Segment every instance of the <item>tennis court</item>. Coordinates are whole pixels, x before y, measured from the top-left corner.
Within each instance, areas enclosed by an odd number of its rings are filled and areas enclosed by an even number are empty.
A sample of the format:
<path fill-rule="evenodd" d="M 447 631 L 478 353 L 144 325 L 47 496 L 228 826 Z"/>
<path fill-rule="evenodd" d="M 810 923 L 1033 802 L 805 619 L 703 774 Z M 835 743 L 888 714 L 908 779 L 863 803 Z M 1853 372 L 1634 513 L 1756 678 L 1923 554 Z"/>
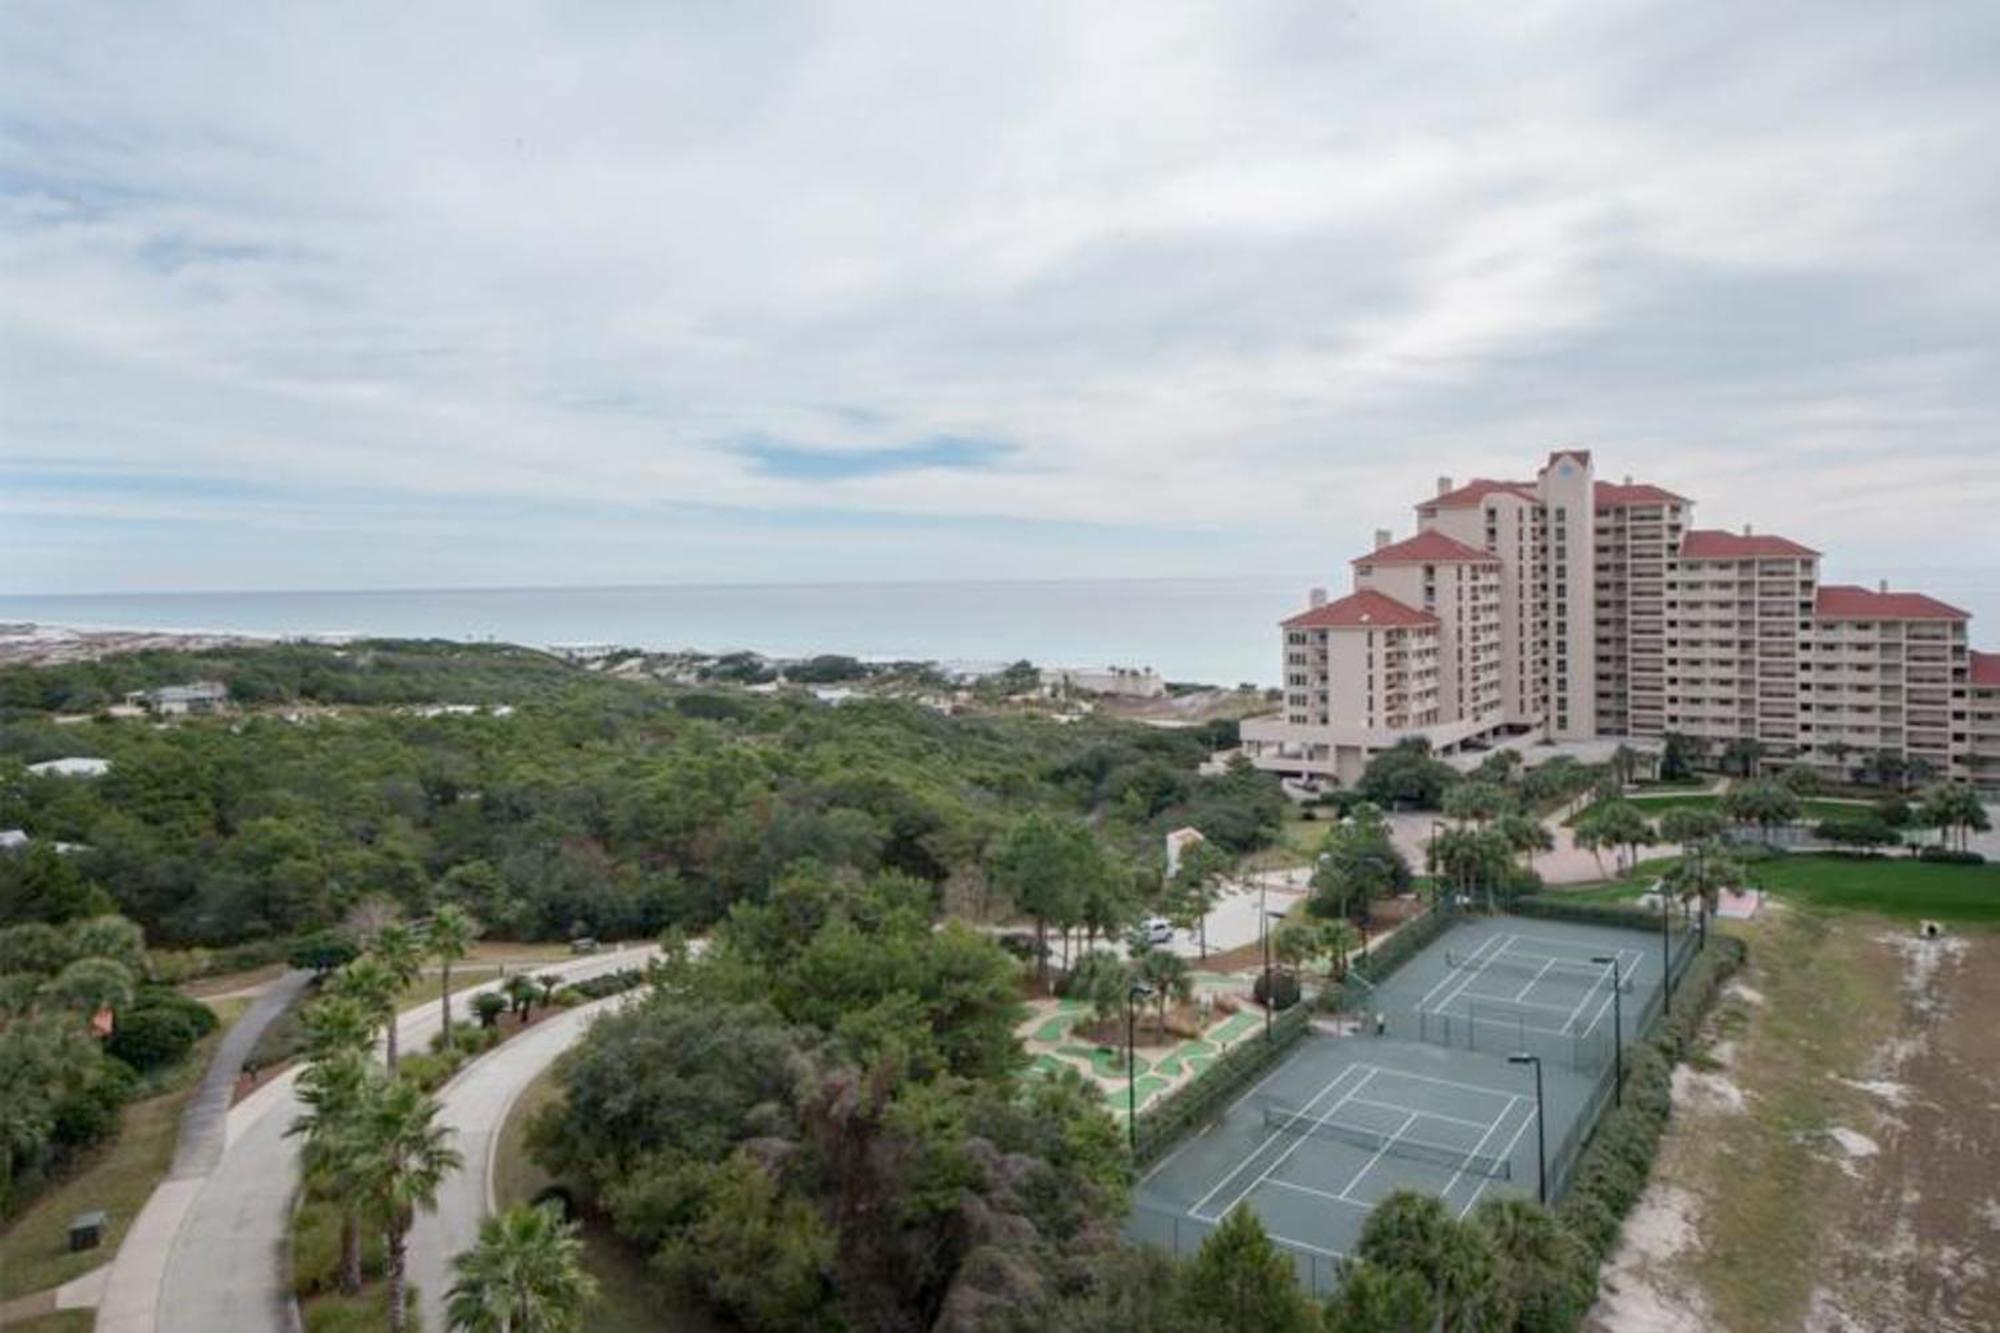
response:
<path fill-rule="evenodd" d="M 1302 1281 L 1323 1295 L 1338 1282 L 1338 1261 L 1352 1251 L 1370 1209 L 1394 1189 L 1436 1193 L 1457 1216 L 1496 1193 L 1536 1198 L 1545 1165 L 1552 1200 L 1612 1095 L 1613 1031 L 1619 1021 L 1629 1042 L 1657 1015 L 1665 973 L 1662 939 L 1678 970 L 1687 952 L 1686 939 L 1603 926 L 1501 917 L 1462 920 L 1377 987 L 1365 1002 L 1384 1022 L 1384 1035 L 1310 1036 L 1209 1125 L 1175 1147 L 1142 1179 L 1128 1232 L 1137 1240 L 1189 1251 L 1231 1211 L 1248 1206 L 1298 1262 Z M 1534 1068 L 1507 1060 L 1519 1052 L 1540 1058 L 1547 1162 L 1538 1151 Z"/>

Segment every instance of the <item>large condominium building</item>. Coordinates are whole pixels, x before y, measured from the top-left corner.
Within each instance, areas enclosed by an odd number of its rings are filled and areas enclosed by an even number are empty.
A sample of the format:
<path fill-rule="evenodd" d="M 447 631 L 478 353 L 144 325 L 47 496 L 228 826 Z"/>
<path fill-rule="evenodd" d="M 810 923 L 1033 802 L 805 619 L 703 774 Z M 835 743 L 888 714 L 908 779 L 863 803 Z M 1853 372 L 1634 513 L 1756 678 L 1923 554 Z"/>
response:
<path fill-rule="evenodd" d="M 1353 560 L 1353 594 L 1332 601 L 1315 589 L 1308 610 L 1282 623 L 1283 708 L 1243 724 L 1244 749 L 1258 766 L 1288 775 L 1354 782 L 1373 754 L 1407 736 L 1422 736 L 1442 753 L 1477 747 L 1509 735 L 1570 739 L 1687 734 L 1718 750 L 1752 739 L 1766 763 L 1801 762 L 1843 773 L 1871 755 L 1892 754 L 1928 773 L 2000 788 L 2000 656 L 1970 651 L 1967 613 L 1920 594 L 1819 583 L 1819 551 L 1774 534 L 1695 529 L 1692 500 L 1649 483 L 1597 481 L 1588 451 L 1553 452 L 1532 481 L 1438 479 L 1435 495 L 1416 504 L 1416 534 L 1399 542 L 1379 531 L 1372 551 Z"/>

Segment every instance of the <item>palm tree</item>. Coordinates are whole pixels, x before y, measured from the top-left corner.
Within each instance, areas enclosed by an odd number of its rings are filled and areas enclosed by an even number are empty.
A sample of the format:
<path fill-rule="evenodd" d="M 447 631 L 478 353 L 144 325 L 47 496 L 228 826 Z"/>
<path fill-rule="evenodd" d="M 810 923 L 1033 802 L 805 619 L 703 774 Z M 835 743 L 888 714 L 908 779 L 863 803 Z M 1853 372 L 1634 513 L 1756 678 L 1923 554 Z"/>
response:
<path fill-rule="evenodd" d="M 351 1136 L 342 1136 L 351 1158 L 355 1196 L 384 1229 L 387 1241 L 390 1333 L 404 1333 L 407 1316 L 407 1238 L 417 1210 L 433 1210 L 443 1178 L 461 1165 L 460 1155 L 448 1142 L 452 1131 L 434 1122 L 440 1105 L 415 1084 L 396 1078 L 385 1082 L 361 1109 Z"/>
<path fill-rule="evenodd" d="M 353 1137 L 360 1111 L 378 1091 L 375 1085 L 379 1080 L 358 1050 L 342 1050 L 317 1059 L 307 1066 L 298 1079 L 298 1096 L 305 1109 L 288 1128 L 286 1134 L 303 1136 L 302 1166 L 307 1179 L 316 1181 L 342 1211 L 340 1289 L 349 1296 L 359 1291 L 362 1283 L 361 1213 L 353 1191 L 355 1162 Z M 368 1043 L 365 1029 L 361 1048 Z"/>
<path fill-rule="evenodd" d="M 399 1059 L 395 1002 L 402 989 L 395 976 L 380 960 L 369 954 L 364 954 L 340 970 L 334 978 L 334 994 L 351 998 L 372 1017 L 373 1022 L 386 1030 L 386 1063 L 392 1073 L 396 1070 Z"/>
<path fill-rule="evenodd" d="M 451 969 L 454 962 L 465 957 L 479 934 L 476 922 L 462 909 L 450 903 L 436 908 L 425 934 L 430 953 L 440 961 L 441 979 L 442 1032 L 445 1048 L 450 1048 L 452 1031 L 451 1012 Z"/>
<path fill-rule="evenodd" d="M 1169 1003 L 1184 1003 L 1191 999 L 1194 991 L 1192 971 L 1187 961 L 1166 949 L 1152 949 L 1140 955 L 1137 961 L 1140 979 L 1151 986 L 1156 1009 L 1157 1030 L 1162 1041 L 1167 1033 L 1165 1017 Z"/>
<path fill-rule="evenodd" d="M 401 922 L 389 922 L 378 930 L 368 950 L 398 982 L 399 990 L 407 989 L 420 977 L 423 967 L 426 947 L 423 938 L 409 926 Z"/>
<path fill-rule="evenodd" d="M 318 1060 L 345 1053 L 365 1056 L 372 1042 L 376 1021 L 375 1014 L 352 996 L 337 993 L 324 996 L 302 1011 L 301 1020 L 305 1034 L 305 1048 L 309 1059 Z"/>
<path fill-rule="evenodd" d="M 1724 751 L 1725 766 L 1731 765 L 1740 767 L 1742 776 L 1747 779 L 1755 775 L 1759 762 L 1766 751 L 1762 742 L 1752 737 L 1738 737 L 1728 743 Z"/>
<path fill-rule="evenodd" d="M 560 974 L 551 972 L 538 975 L 535 979 L 539 986 L 541 1002 L 545 1008 L 554 1005 L 556 995 L 564 983 L 564 979 Z"/>
<path fill-rule="evenodd" d="M 583 1328 L 583 1312 L 594 1296 L 597 1284 L 582 1267 L 582 1245 L 575 1225 L 563 1219 L 553 1205 L 516 1205 L 483 1220 L 477 1245 L 453 1260 L 458 1276 L 447 1297 L 447 1327 L 467 1333 L 576 1333 Z"/>

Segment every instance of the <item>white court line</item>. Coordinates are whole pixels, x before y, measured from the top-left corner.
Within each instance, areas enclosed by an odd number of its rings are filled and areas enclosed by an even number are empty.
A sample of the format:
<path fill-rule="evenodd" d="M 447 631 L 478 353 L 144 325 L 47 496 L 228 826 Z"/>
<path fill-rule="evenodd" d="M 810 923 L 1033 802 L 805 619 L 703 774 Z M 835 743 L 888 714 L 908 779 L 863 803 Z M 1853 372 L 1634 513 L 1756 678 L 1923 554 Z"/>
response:
<path fill-rule="evenodd" d="M 1173 1160 L 1228 1117 L 1245 1101 L 1288 1070 L 1298 1054 L 1303 1050 L 1303 1045 L 1284 1059 L 1269 1073 L 1236 1098 L 1197 1133 L 1188 1137 L 1141 1178 L 1140 1185 L 1148 1183 Z M 1337 1082 L 1348 1070 L 1344 1070 L 1332 1081 Z"/>
<path fill-rule="evenodd" d="M 1457 971 L 1449 975 L 1446 980 L 1456 979 L 1458 984 L 1450 993 L 1436 1003 L 1441 1006 L 1450 1004 L 1471 982 L 1485 973 L 1484 962 L 1485 947 L 1483 946 L 1467 958 Z M 1511 935 L 1491 937 L 1500 944 L 1500 951 L 1503 955 L 1517 936 Z M 1435 985 L 1418 1004 L 1419 1009 L 1429 1002 L 1437 989 Z M 1478 967 L 1468 966 L 1475 957 L 1481 961 Z"/>
<path fill-rule="evenodd" d="M 1470 1157 L 1477 1157 L 1487 1142 L 1500 1128 L 1513 1109 L 1522 1099 L 1517 1095 L 1512 1095 L 1508 1104 L 1488 1126 L 1484 1134 L 1471 1150 Z M 1454 1173 L 1440 1197 L 1447 1199 L 1463 1177 L 1466 1167 L 1462 1165 Z"/>
<path fill-rule="evenodd" d="M 1255 1160 L 1258 1156 L 1284 1133 L 1284 1129 L 1277 1129 L 1272 1131 L 1258 1147 L 1244 1157 L 1206 1193 L 1188 1208 L 1188 1213 L 1199 1220 L 1210 1221 L 1218 1221 L 1222 1213 L 1212 1218 L 1203 1216 L 1200 1209 Z M 1359 1065 L 1350 1065 L 1329 1081 L 1301 1108 L 1301 1112 L 1307 1111 L 1336 1087 L 1345 1081 L 1350 1075 L 1358 1070 L 1371 1067 Z M 1361 1090 L 1373 1076 L 1372 1071 L 1347 1094 Z M 1296 1142 L 1287 1153 L 1297 1147 Z M 1237 1202 L 1243 1196 L 1239 1195 Z M 1254 1182 L 1251 1188 L 1255 1188 Z"/>
<path fill-rule="evenodd" d="M 1518 1100 L 1518 1095 L 1499 1088 L 1487 1085 L 1475 1085 L 1459 1081 L 1440 1078 L 1402 1069 L 1370 1066 L 1380 1072 L 1403 1078 L 1481 1093 L 1490 1096 Z M 1397 1109 L 1408 1110 L 1406 1105 Z"/>
<path fill-rule="evenodd" d="M 1506 1005 L 1519 1009 L 1537 1010 L 1550 1013 L 1568 1014 L 1572 1012 L 1571 1007 L 1552 1005 L 1538 1002 L 1518 1000 L 1505 996 L 1480 993 L 1457 995 L 1453 1000 L 1463 1000 L 1469 1004 L 1486 1003 Z M 1448 1007 L 1430 1009 L 1425 1012 L 1450 1014 L 1457 1011 Z"/>
<path fill-rule="evenodd" d="M 1372 1206 L 1335 1193 L 1299 1184 L 1285 1180 L 1273 1179 L 1263 1183 L 1272 1187 L 1286 1189 L 1368 1211 Z"/>
<path fill-rule="evenodd" d="M 1224 1217 L 1268 1179 L 1312 1136 L 1309 1131 L 1296 1135 L 1295 1141 L 1273 1160 L 1256 1179 L 1216 1215 L 1204 1218 L 1197 1213 L 1198 1220 L 1214 1222 Z M 1372 1069 L 1368 1075 L 1316 1118 L 1315 1125 L 1324 1125 L 1352 1097 L 1360 1092 L 1376 1074 Z M 1287 1131 L 1282 1129 L 1274 1132 L 1274 1136 Z M 1311 1110 L 1310 1103 L 1300 1111 Z M 1321 1097 L 1328 1090 L 1322 1089 Z"/>
<path fill-rule="evenodd" d="M 1410 1112 L 1404 1123 L 1348 1182 L 1341 1191 L 1341 1195 L 1350 1202 L 1361 1203 L 1362 1201 L 1350 1199 L 1349 1192 L 1363 1178 L 1368 1174 L 1417 1118 L 1417 1112 Z"/>
<path fill-rule="evenodd" d="M 1550 958 L 1542 964 L 1540 970 L 1519 989 L 1513 998 L 1513 1002 L 1521 1002 L 1525 997 L 1547 974 L 1555 966 L 1556 959 Z"/>
<path fill-rule="evenodd" d="M 1480 959 L 1493 945 L 1514 938 L 1510 936 L 1493 935 L 1475 948 L 1465 961 L 1455 966 L 1449 967 L 1445 974 L 1416 1002 L 1419 1008 L 1428 1003 L 1438 990 L 1459 977 L 1463 969 L 1475 959 Z"/>
<path fill-rule="evenodd" d="M 1501 1155 L 1511 1164 L 1515 1149 L 1526 1130 L 1539 1114 L 1539 1109 L 1531 1109 Z M 1461 1219 L 1466 1216 L 1477 1203 L 1480 1197 L 1491 1182 L 1492 1177 L 1482 1177 L 1480 1183 L 1458 1215 Z"/>
<path fill-rule="evenodd" d="M 1486 1128 L 1491 1122 L 1453 1116 L 1428 1110 L 1421 1110 L 1420 1114 L 1429 1119 L 1434 1119 L 1476 1128 Z M 1414 1109 L 1406 1104 L 1380 1101 L 1373 1099 L 1356 1097 L 1351 1104 L 1371 1106 L 1393 1111 L 1406 1113 Z"/>

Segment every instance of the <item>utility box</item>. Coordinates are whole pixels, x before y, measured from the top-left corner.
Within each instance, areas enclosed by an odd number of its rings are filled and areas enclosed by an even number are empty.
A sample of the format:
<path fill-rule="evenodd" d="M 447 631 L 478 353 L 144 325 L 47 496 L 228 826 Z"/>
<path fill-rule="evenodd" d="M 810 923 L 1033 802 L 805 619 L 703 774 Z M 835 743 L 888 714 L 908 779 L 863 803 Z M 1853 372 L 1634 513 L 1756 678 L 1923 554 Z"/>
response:
<path fill-rule="evenodd" d="M 101 1244 L 104 1234 L 108 1228 L 108 1213 L 102 1210 L 95 1210 L 78 1215 L 72 1222 L 68 1232 L 69 1250 L 75 1252 L 96 1248 Z"/>

